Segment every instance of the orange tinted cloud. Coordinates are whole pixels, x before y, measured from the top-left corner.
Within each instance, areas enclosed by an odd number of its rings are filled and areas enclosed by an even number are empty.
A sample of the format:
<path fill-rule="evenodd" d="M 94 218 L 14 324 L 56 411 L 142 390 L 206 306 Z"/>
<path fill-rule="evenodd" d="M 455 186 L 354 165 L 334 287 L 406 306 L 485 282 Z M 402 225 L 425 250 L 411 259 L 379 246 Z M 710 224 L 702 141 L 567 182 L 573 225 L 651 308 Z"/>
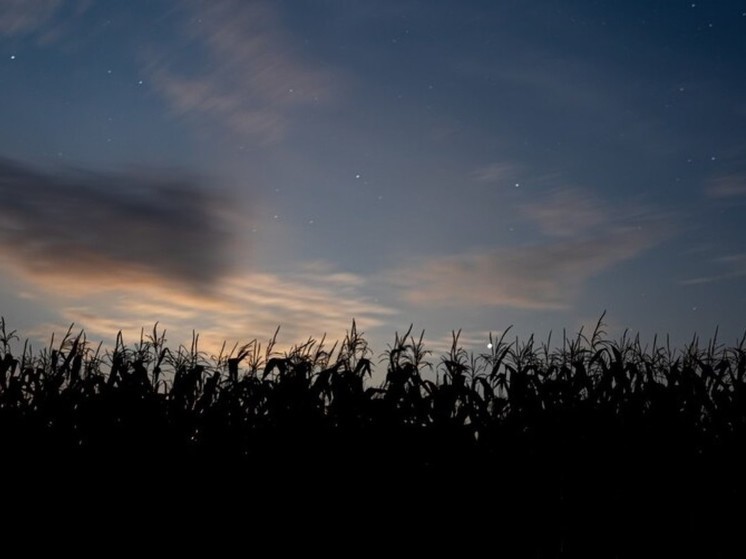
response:
<path fill-rule="evenodd" d="M 90 338 L 110 339 L 121 329 L 129 341 L 138 336 L 141 328 L 149 329 L 156 321 L 171 332 L 169 339 L 181 342 L 188 339 L 192 328 L 200 333 L 204 349 L 216 352 L 224 340 L 235 341 L 264 340 L 280 324 L 282 342 L 297 343 L 311 335 L 320 336 L 327 332 L 331 340 L 341 337 L 353 318 L 364 328 L 372 328 L 397 314 L 396 310 L 373 301 L 362 292 L 365 282 L 361 277 L 329 270 L 325 273 L 274 274 L 249 272 L 225 277 L 209 291 L 202 292 L 181 288 L 157 277 L 152 283 L 133 284 L 125 280 L 118 282 L 113 278 L 104 288 L 100 283 L 90 284 L 91 291 L 70 289 L 74 286 L 86 285 L 86 279 L 30 275 L 26 278 L 59 312 L 56 331 L 64 330 L 72 322 L 86 330 Z"/>

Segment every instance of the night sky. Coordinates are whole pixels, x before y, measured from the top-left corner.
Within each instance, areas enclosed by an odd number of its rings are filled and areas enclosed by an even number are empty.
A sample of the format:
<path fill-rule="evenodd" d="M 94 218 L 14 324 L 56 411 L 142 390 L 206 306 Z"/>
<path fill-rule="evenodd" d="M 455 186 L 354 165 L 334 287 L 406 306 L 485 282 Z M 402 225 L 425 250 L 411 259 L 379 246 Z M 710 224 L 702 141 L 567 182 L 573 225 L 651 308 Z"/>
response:
<path fill-rule="evenodd" d="M 26 337 L 47 339 L 74 323 L 94 339 L 110 340 L 121 328 L 129 342 L 158 320 L 172 343 L 185 342 L 196 328 L 209 351 L 223 340 L 266 340 L 279 324 L 281 343 L 344 335 L 354 316 L 378 355 L 411 322 L 437 352 L 459 328 L 466 348 L 485 349 L 488 337 L 514 324 L 513 334 L 544 338 L 591 327 L 605 309 L 608 334 L 618 338 L 626 327 L 650 342 L 655 332 L 682 346 L 695 332 L 733 345 L 746 325 L 746 1 L 550 1 L 386 0 L 188 1 L 0 0 L 0 314 Z"/>

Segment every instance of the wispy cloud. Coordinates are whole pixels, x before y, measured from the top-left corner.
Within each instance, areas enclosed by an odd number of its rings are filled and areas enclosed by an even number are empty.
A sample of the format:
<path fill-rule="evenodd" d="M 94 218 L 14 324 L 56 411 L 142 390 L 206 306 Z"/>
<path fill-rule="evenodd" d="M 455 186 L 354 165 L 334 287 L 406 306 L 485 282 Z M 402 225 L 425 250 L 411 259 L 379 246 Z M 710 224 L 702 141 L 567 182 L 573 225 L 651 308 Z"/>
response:
<path fill-rule="evenodd" d="M 398 271 L 399 282 L 404 289 L 404 299 L 413 304 L 457 307 L 502 306 L 527 309 L 563 309 L 569 306 L 587 280 L 604 269 L 635 256 L 652 245 L 646 234 L 631 233 L 602 239 L 498 249 L 429 260 L 418 268 Z"/>
<path fill-rule="evenodd" d="M 398 311 L 379 303 L 365 294 L 367 282 L 362 276 L 342 271 L 328 262 L 316 261 L 298 265 L 295 270 L 279 274 L 239 268 L 231 259 L 231 230 L 219 224 L 232 221 L 228 201 L 179 178 L 68 172 L 53 176 L 9 161 L 0 161 L 0 238 L 0 253 L 7 257 L 4 273 L 14 273 L 24 282 L 24 297 L 44 302 L 55 314 L 37 333 L 43 337 L 51 330 L 64 331 L 71 322 L 86 330 L 90 338 L 109 340 L 121 329 L 130 341 L 158 321 L 176 344 L 187 341 L 193 328 L 200 332 L 204 350 L 216 353 L 223 341 L 263 340 L 281 324 L 283 347 L 311 336 L 328 333 L 331 340 L 340 338 L 353 317 L 363 329 L 379 326 Z"/>
<path fill-rule="evenodd" d="M 708 284 L 740 278 L 746 277 L 746 253 L 736 253 L 711 259 L 706 267 L 715 273 L 690 278 L 681 281 L 680 284 L 686 286 L 690 286 Z"/>
<path fill-rule="evenodd" d="M 119 174 L 64 170 L 53 175 L 11 161 L 0 159 L 0 248 L 9 258 L 10 265 L 32 276 L 73 279 L 71 288 L 91 289 L 86 284 L 116 282 L 147 283 L 159 278 L 195 289 L 205 289 L 231 269 L 230 247 L 232 238 L 230 202 L 223 195 L 200 187 L 195 181 L 176 174 L 159 175 L 135 172 Z"/>
<path fill-rule="evenodd" d="M 188 2 L 189 19 L 185 33 L 191 45 L 206 55 L 207 62 L 202 65 L 190 60 L 190 66 L 199 68 L 188 73 L 177 69 L 178 55 L 168 59 L 161 57 L 150 65 L 151 82 L 178 114 L 207 115 L 237 133 L 261 143 L 275 143 L 283 137 L 294 109 L 315 104 L 329 96 L 331 79 L 328 72 L 312 65 L 300 56 L 272 4 L 257 0 L 216 0 L 208 3 Z"/>
<path fill-rule="evenodd" d="M 217 351 L 224 340 L 233 341 L 264 339 L 280 324 L 285 345 L 302 341 L 310 335 L 319 336 L 328 332 L 330 340 L 340 338 L 353 317 L 365 329 L 382 325 L 386 318 L 397 314 L 396 310 L 371 301 L 362 294 L 363 279 L 352 274 L 340 274 L 330 269 L 325 272 L 288 274 L 281 275 L 266 273 L 248 272 L 227 277 L 212 291 L 199 293 L 162 282 L 145 285 L 132 285 L 123 280 L 99 286 L 97 292 L 82 294 L 71 293 L 69 287 L 73 280 L 53 281 L 47 278 L 36 278 L 35 288 L 43 290 L 47 297 L 56 297 L 59 310 L 57 330 L 73 322 L 87 331 L 90 337 L 109 339 L 121 329 L 130 339 L 139 334 L 141 327 L 147 328 L 158 322 L 172 333 L 171 339 L 183 342 L 193 328 L 199 332 L 206 351 Z"/>
<path fill-rule="evenodd" d="M 583 288 L 592 277 L 624 261 L 634 258 L 670 236 L 671 228 L 665 217 L 640 211 L 619 212 L 613 217 L 600 205 L 581 195 L 579 190 L 552 193 L 546 200 L 522 207 L 523 215 L 550 237 L 546 242 L 475 250 L 460 254 L 429 258 L 413 265 L 401 268 L 392 273 L 390 279 L 401 291 L 403 299 L 412 305 L 457 308 L 500 306 L 537 310 L 558 310 L 570 307 Z"/>
<path fill-rule="evenodd" d="M 432 352 L 430 360 L 434 367 L 440 362 L 440 356 L 447 355 L 453 346 L 453 338 L 454 334 L 458 334 L 458 346 L 477 355 L 490 351 L 488 345 L 491 334 L 494 340 L 498 339 L 503 332 L 477 331 L 462 331 L 460 332 L 453 332 L 436 337 L 428 337 L 426 332 L 424 339 L 425 348 Z"/>
<path fill-rule="evenodd" d="M 62 38 L 74 35 L 75 26 L 81 16 L 87 12 L 94 0 L 0 0 L 0 36 L 21 36 L 34 35 L 38 43 L 43 44 L 53 43 Z"/>
<path fill-rule="evenodd" d="M 529 204 L 524 204 L 519 208 L 522 214 L 537 225 L 544 234 L 556 237 L 571 237 L 583 234 L 587 234 L 601 228 L 609 223 L 610 217 L 605 209 L 591 192 L 577 188 L 556 188 L 542 195 L 540 199 Z"/>
<path fill-rule="evenodd" d="M 733 173 L 714 178 L 707 183 L 705 188 L 705 192 L 709 197 L 716 198 L 725 198 L 746 197 L 746 173 Z"/>
<path fill-rule="evenodd" d="M 0 0 L 0 34 L 9 36 L 25 34 L 34 31 L 49 22 L 63 4 L 62 0 Z"/>
<path fill-rule="evenodd" d="M 508 182 L 512 180 L 516 173 L 515 165 L 507 162 L 494 162 L 487 165 L 477 168 L 472 174 L 474 180 L 485 183 L 497 183 Z"/>

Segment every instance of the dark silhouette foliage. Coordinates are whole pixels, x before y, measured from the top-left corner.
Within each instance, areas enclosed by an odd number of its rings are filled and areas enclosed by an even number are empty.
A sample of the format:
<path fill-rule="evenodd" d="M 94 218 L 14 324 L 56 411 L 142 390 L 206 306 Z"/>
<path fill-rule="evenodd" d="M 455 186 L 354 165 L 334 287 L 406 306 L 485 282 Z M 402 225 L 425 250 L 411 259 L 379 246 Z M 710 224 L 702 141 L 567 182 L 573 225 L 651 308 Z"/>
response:
<path fill-rule="evenodd" d="M 374 357 L 354 322 L 344 341 L 329 348 L 313 338 L 281 355 L 274 350 L 277 331 L 264 348 L 256 341 L 209 358 L 199 350 L 196 334 L 190 347 L 171 351 L 158 327 L 129 348 L 120 337 L 111 351 L 90 345 L 83 332 L 68 334 L 36 354 L 25 344 L 18 355 L 13 350 L 20 342 L 2 321 L 0 327 L 0 473 L 5 501 L 57 497 L 61 499 L 135 499 L 159 508 L 231 512 L 254 519 L 277 515 L 288 529 L 301 517 L 314 519 L 328 531 L 340 525 L 408 534 L 409 539 L 467 541 L 501 550 L 502 556 L 553 557 L 729 556 L 740 544 L 746 489 L 746 346 L 724 347 L 714 340 L 701 349 L 696 338 L 680 352 L 657 344 L 643 348 L 638 337 L 608 341 L 600 323 L 588 338 L 582 332 L 553 349 L 546 343 L 492 340 L 490 352 L 473 356 L 460 347 L 456 332 L 451 350 L 434 366 L 420 336 L 398 335 L 377 363 L 386 369 L 382 384 L 373 386 Z"/>

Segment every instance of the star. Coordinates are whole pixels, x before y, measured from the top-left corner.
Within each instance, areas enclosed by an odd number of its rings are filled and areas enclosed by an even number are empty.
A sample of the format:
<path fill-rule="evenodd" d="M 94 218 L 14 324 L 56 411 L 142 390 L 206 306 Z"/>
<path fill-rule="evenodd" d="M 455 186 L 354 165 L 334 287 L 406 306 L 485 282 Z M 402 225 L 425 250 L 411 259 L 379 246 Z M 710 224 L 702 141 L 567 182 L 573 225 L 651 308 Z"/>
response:
<path fill-rule="evenodd" d="M 15 60 L 16 58 L 16 56 L 15 55 L 11 55 L 10 58 L 11 60 Z"/>

